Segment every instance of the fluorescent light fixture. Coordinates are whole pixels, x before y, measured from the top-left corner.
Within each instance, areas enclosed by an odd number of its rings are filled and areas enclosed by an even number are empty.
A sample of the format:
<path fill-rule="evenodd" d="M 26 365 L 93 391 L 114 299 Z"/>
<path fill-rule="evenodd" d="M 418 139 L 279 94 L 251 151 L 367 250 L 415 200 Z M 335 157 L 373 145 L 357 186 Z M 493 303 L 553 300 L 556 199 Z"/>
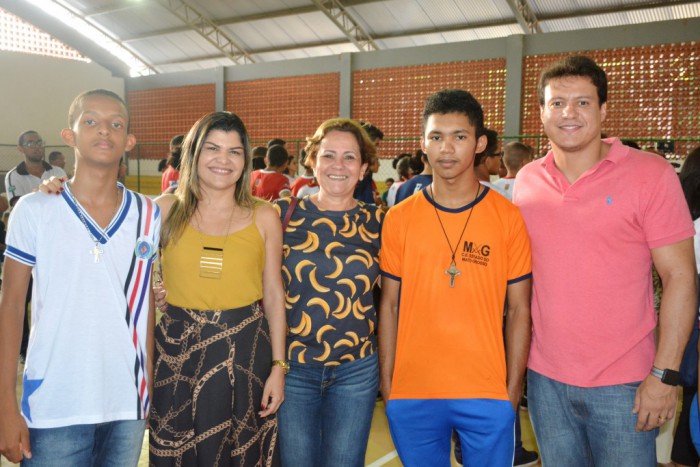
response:
<path fill-rule="evenodd" d="M 87 21 L 76 12 L 72 11 L 69 6 L 59 0 L 24 0 L 27 2 L 41 9 L 67 25 L 71 27 L 87 38 L 92 41 L 129 66 L 131 77 L 150 75 L 155 74 L 154 70 L 116 40 L 110 37 L 96 26 Z"/>

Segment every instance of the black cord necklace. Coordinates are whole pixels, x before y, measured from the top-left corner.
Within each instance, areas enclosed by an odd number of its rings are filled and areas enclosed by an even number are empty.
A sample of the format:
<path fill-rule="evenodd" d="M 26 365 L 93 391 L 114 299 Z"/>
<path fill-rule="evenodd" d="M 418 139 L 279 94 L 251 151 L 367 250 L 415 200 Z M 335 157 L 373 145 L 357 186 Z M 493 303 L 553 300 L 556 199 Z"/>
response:
<path fill-rule="evenodd" d="M 450 276 L 450 287 L 454 289 L 454 284 L 456 276 L 461 274 L 461 271 L 456 268 L 455 258 L 457 249 L 467 228 L 470 219 L 475 207 L 475 203 L 480 191 L 481 183 L 478 183 L 476 194 L 466 221 L 457 243 L 453 249 L 445 228 L 439 215 L 436 205 L 437 203 L 432 186 L 430 186 L 430 193 L 433 200 L 433 206 L 438 220 L 451 253 L 451 262 L 449 267 L 444 273 Z"/>

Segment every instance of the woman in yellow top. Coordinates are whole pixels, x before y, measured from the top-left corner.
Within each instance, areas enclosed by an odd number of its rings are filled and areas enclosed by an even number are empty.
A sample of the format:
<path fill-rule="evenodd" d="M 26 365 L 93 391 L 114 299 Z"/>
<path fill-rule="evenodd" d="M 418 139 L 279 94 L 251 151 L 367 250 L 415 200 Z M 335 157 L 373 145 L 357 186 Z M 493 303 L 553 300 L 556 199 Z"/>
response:
<path fill-rule="evenodd" d="M 216 112 L 203 116 L 190 130 L 183 144 L 180 182 L 175 194 L 167 194 L 156 199 L 164 218 L 161 241 L 162 276 L 168 304 L 155 335 L 153 399 L 150 421 L 150 465 L 207 465 L 266 466 L 279 464 L 276 412 L 284 398 L 285 350 L 286 325 L 281 270 L 282 233 L 278 214 L 271 206 L 250 196 L 249 179 L 251 163 L 247 132 L 241 119 L 230 112 Z"/>

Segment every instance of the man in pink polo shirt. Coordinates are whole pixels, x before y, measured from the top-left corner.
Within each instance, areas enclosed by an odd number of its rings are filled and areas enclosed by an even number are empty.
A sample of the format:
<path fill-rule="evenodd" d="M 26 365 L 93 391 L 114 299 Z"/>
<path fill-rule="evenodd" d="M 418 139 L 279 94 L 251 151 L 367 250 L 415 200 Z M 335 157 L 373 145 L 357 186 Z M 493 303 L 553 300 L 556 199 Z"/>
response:
<path fill-rule="evenodd" d="M 601 126 L 606 117 L 607 81 L 605 72 L 587 57 L 568 57 L 543 70 L 539 85 L 540 112 L 544 128 L 553 149 L 543 158 L 525 166 L 517 176 L 513 199 L 524 217 L 532 244 L 533 278 L 532 311 L 533 329 L 528 368 L 528 395 L 530 414 L 544 465 L 570 466 L 611 465 L 656 466 L 654 438 L 657 430 L 675 412 L 679 364 L 694 321 L 697 291 L 692 238 L 695 230 L 677 177 L 671 165 L 661 158 L 622 145 L 617 138 L 600 140 Z M 656 326 L 651 279 L 651 264 L 655 266 L 665 286 L 659 317 L 659 341 L 655 348 L 654 333 Z"/>

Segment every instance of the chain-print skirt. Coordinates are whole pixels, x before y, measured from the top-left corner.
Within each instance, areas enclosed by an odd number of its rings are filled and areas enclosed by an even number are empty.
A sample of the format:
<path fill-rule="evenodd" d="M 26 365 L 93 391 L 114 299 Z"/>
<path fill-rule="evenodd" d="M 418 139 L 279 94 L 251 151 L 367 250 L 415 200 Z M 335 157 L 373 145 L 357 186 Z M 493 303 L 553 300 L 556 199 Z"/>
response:
<path fill-rule="evenodd" d="M 272 356 L 268 324 L 262 313 L 260 305 L 256 303 L 246 307 L 222 311 L 191 310 L 169 306 L 155 333 L 154 380 L 150 421 L 150 466 L 279 466 L 277 415 L 261 418 L 257 415 L 261 405 L 264 384 L 271 371 Z"/>

